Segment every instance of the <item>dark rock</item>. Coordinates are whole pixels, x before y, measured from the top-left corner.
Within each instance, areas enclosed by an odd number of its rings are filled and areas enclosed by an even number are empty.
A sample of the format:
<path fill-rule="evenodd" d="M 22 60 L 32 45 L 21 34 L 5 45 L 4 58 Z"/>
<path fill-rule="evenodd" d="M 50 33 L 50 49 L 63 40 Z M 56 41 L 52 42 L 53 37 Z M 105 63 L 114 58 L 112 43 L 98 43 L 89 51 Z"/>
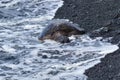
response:
<path fill-rule="evenodd" d="M 56 70 L 52 70 L 54 71 L 50 71 L 48 74 L 52 75 L 56 75 L 60 72 Z"/>
<path fill-rule="evenodd" d="M 22 74 L 26 74 L 30 73 L 30 71 L 21 71 Z"/>
<path fill-rule="evenodd" d="M 42 59 L 43 58 L 45 59 L 49 57 L 46 55 L 42 55 Z"/>

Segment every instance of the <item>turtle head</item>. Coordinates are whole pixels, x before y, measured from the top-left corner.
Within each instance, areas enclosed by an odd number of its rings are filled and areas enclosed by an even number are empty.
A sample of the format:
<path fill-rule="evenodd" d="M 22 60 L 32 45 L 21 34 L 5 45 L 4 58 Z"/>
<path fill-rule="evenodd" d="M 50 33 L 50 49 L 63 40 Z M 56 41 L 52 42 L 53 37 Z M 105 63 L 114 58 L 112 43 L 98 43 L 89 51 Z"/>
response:
<path fill-rule="evenodd" d="M 38 40 L 43 41 L 46 39 L 51 39 L 51 35 L 45 35 L 41 34 L 38 36 Z"/>
<path fill-rule="evenodd" d="M 43 35 L 39 34 L 41 35 L 38 35 L 38 40 L 43 40 L 44 39 Z"/>

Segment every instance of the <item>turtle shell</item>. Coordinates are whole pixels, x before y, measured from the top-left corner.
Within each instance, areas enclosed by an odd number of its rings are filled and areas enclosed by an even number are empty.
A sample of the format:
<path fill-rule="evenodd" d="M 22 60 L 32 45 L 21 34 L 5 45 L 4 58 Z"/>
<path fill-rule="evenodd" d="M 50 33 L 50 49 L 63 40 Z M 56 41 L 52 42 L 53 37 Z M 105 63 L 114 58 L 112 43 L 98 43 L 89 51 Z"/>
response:
<path fill-rule="evenodd" d="M 73 23 L 66 21 L 57 20 L 52 22 L 46 27 L 45 27 L 41 34 L 39 35 L 39 39 L 41 39 L 47 36 L 49 36 L 49 37 L 53 35 L 57 32 L 59 32 L 63 35 L 65 36 L 78 35 L 86 33 L 84 32 L 86 31 L 82 28 L 80 28 L 78 24 Z"/>

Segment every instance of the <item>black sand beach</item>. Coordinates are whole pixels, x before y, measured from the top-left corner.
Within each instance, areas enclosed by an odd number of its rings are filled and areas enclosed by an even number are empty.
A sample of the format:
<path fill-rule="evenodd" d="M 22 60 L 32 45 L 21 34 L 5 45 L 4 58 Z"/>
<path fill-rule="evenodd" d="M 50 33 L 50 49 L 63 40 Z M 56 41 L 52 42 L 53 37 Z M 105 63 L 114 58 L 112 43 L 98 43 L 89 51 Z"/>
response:
<path fill-rule="evenodd" d="M 60 8 L 58 10 L 54 18 L 68 19 L 76 23 L 80 24 L 81 27 L 85 28 L 89 34 L 92 38 L 97 37 L 102 37 L 107 38 L 111 37 L 113 38 L 109 41 L 112 42 L 110 43 L 117 44 L 120 46 L 120 44 L 118 44 L 120 42 L 120 0 L 62 0 L 64 1 L 64 5 Z M 101 63 L 98 64 L 88 70 L 87 69 L 85 73 L 88 77 L 88 80 L 120 80 L 120 49 L 114 52 L 115 53 L 108 54 L 105 58 L 101 59 Z"/>

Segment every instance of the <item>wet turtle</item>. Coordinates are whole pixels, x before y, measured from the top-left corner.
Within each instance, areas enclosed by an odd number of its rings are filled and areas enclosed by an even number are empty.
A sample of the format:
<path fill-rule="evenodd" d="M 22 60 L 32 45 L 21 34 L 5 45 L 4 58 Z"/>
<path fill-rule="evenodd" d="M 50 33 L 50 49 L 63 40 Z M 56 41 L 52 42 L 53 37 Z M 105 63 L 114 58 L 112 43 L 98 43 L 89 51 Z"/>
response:
<path fill-rule="evenodd" d="M 38 39 L 44 41 L 42 40 L 49 39 L 57 41 L 61 43 L 66 43 L 70 42 L 70 41 L 68 37 L 70 37 L 72 35 L 80 35 L 85 34 L 85 30 L 84 29 L 79 27 L 79 25 L 65 20 L 61 19 L 57 20 L 54 20 L 46 27 L 45 28 L 39 36 Z"/>

